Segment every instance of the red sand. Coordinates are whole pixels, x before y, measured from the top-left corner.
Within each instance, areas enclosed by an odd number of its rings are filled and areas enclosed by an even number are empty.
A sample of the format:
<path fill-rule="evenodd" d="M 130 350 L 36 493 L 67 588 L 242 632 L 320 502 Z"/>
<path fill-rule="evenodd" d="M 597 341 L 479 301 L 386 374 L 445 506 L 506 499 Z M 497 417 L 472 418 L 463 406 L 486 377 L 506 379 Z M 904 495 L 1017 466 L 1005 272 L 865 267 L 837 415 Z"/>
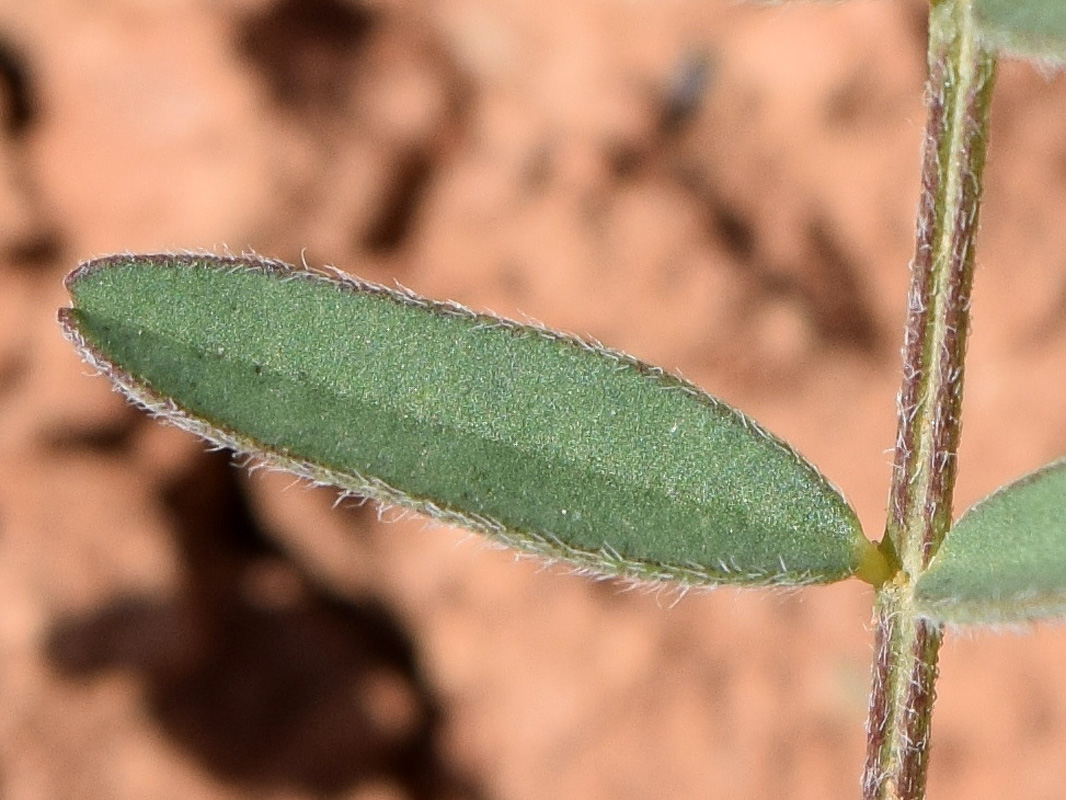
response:
<path fill-rule="evenodd" d="M 870 591 L 857 582 L 791 594 L 726 591 L 689 597 L 621 592 L 486 547 L 476 538 L 411 520 L 380 525 L 372 509 L 331 511 L 332 494 L 290 487 L 283 476 L 244 477 L 183 435 L 143 420 L 78 362 L 53 323 L 64 276 L 80 259 L 119 250 L 251 248 L 281 258 L 331 264 L 375 280 L 399 280 L 420 292 L 583 333 L 683 373 L 792 441 L 845 490 L 874 539 L 883 524 L 922 122 L 923 2 L 902 0 L 765 7 L 713 0 L 572 0 L 561 2 L 247 0 L 0 2 L 0 701 L 0 794 L 13 800 L 184 798 L 473 798 L 578 800 L 857 797 L 870 657 Z M 1066 451 L 1066 224 L 1066 82 L 1014 62 L 1003 66 L 995 104 L 957 499 L 960 510 L 1003 482 Z M 1042 626 L 1027 634 L 951 634 L 943 654 L 929 797 L 1056 798 L 1066 778 L 1065 632 Z"/>

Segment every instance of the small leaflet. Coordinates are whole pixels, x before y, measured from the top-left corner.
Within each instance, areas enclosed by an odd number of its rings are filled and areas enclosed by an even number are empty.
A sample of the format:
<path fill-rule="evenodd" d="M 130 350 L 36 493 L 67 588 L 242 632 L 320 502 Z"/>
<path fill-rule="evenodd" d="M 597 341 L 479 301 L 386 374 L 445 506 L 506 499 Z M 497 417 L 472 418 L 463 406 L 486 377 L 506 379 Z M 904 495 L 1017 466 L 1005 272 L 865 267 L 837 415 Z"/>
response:
<path fill-rule="evenodd" d="M 950 530 L 941 547 L 915 585 L 915 598 L 920 610 L 928 618 L 952 624 L 1006 624 L 1066 616 L 1066 460 L 1053 463 L 997 491 L 968 510 Z"/>

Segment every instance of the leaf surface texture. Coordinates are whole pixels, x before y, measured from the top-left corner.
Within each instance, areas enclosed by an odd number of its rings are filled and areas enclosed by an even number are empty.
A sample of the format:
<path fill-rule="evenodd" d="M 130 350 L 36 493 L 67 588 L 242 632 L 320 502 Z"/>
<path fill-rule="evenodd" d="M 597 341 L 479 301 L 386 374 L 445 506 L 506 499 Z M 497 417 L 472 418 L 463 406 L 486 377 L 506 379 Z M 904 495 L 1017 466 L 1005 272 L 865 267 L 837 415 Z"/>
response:
<path fill-rule="evenodd" d="M 1066 615 L 1066 461 L 1059 460 L 995 492 L 968 510 L 951 529 L 943 544 L 915 585 L 916 600 L 923 614 L 948 623 L 1010 623 Z"/>
<path fill-rule="evenodd" d="M 841 495 L 807 462 L 748 418 L 687 382 L 612 350 L 564 335 L 347 278 L 251 257 L 113 256 L 87 263 L 67 279 L 75 307 L 60 312 L 67 336 L 134 400 L 207 438 L 321 482 L 478 530 L 508 544 L 598 573 L 695 585 L 724 583 L 797 585 L 837 580 L 868 568 L 879 556 Z"/>

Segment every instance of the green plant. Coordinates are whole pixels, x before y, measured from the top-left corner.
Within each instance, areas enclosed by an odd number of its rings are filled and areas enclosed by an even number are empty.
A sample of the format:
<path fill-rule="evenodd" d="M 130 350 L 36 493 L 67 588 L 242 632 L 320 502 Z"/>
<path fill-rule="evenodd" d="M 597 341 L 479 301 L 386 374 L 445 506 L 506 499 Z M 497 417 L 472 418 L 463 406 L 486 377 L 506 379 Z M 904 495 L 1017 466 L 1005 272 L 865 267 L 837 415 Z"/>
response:
<path fill-rule="evenodd" d="M 670 580 L 688 586 L 826 583 L 854 575 L 876 587 L 876 655 L 863 790 L 865 798 L 923 797 L 938 651 L 945 625 L 1015 622 L 1066 613 L 1066 462 L 1055 463 L 995 493 L 952 524 L 952 502 L 976 231 L 996 55 L 1004 51 L 1052 62 L 1066 54 L 1066 7 L 1055 0 L 933 0 L 930 13 L 928 113 L 893 477 L 885 536 L 876 546 L 865 537 L 851 508 L 814 467 L 751 420 L 683 380 L 599 345 L 332 274 L 298 269 L 252 256 L 162 255 L 109 257 L 86 263 L 67 279 L 75 305 L 59 313 L 65 332 L 86 358 L 146 408 L 211 440 L 309 478 L 480 531 L 508 544 L 594 572 L 640 581 Z"/>

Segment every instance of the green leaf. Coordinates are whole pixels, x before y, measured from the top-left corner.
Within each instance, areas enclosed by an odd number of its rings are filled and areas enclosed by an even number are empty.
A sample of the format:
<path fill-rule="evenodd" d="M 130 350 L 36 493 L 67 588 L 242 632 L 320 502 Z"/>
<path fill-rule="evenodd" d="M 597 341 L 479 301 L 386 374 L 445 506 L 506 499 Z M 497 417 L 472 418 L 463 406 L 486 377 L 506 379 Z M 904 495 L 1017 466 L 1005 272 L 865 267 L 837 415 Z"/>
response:
<path fill-rule="evenodd" d="M 1011 623 L 1066 615 L 1066 459 L 1049 465 L 1002 488 L 968 510 L 951 529 L 941 547 L 915 585 L 915 596 L 921 613 L 930 618 L 954 624 Z"/>
<path fill-rule="evenodd" d="M 312 479 L 474 529 L 505 543 L 598 573 L 687 584 L 801 584 L 833 581 L 858 572 L 873 582 L 883 571 L 883 558 L 862 535 L 855 513 L 812 466 L 745 416 L 677 377 L 596 344 L 333 274 L 307 271 L 253 257 L 148 255 L 110 257 L 87 263 L 67 278 L 75 308 L 59 312 L 68 338 L 130 397 L 164 417 L 217 442 Z"/>
<path fill-rule="evenodd" d="M 1066 3 L 1061 0 L 973 0 L 973 18 L 983 44 L 989 49 L 1051 62 L 1061 62 L 1066 56 Z"/>

